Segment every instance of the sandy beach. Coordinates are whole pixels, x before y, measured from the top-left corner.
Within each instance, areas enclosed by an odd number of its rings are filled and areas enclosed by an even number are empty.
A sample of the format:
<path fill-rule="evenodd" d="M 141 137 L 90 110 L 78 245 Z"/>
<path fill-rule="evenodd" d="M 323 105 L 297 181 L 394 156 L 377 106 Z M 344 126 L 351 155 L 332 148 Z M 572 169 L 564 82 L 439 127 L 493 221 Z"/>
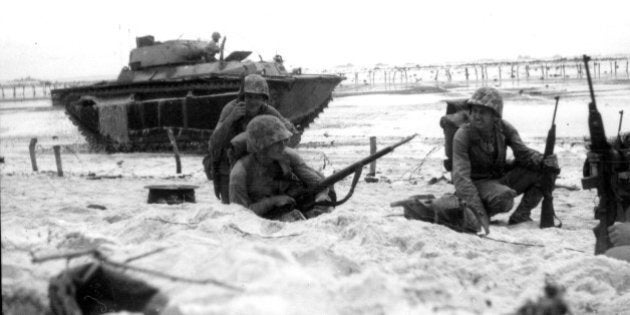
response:
<path fill-rule="evenodd" d="M 488 239 L 459 233 L 442 226 L 404 219 L 401 208 L 390 208 L 390 203 L 413 195 L 430 193 L 438 196 L 455 190 L 442 166 L 444 154 L 439 118 L 446 112 L 444 100 L 466 98 L 475 90 L 475 85 L 418 89 L 413 93 L 340 93 L 303 135 L 298 151 L 308 164 L 328 175 L 369 154 L 369 136 L 376 136 L 380 148 L 417 133 L 417 138 L 377 161 L 377 183 L 360 182 L 351 200 L 329 213 L 308 221 L 285 223 L 266 220 L 241 207 L 221 204 L 213 195 L 211 184 L 204 176 L 200 155 L 182 155 L 182 174 L 176 174 L 173 156 L 168 153 L 105 154 L 88 152 L 83 138 L 61 110 L 51 108 L 49 101 L 0 103 L 0 155 L 6 160 L 0 164 L 3 310 L 18 305 L 7 302 L 31 299 L 42 311 L 48 302 L 47 289 L 49 279 L 67 268 L 65 259 L 38 264 L 31 263 L 31 253 L 42 255 L 97 247 L 110 258 L 117 261 L 162 247 L 165 251 L 134 261 L 132 265 L 183 277 L 216 279 L 234 286 L 240 290 L 178 282 L 131 271 L 126 272 L 159 288 L 171 299 L 164 314 L 508 314 L 527 301 L 539 299 L 546 279 L 566 288 L 565 299 L 573 313 L 630 314 L 630 263 L 593 255 L 594 239 L 591 229 L 596 225 L 592 211 L 597 202 L 596 190 L 581 190 L 582 167 L 586 154 L 588 87 L 585 82 L 572 81 L 543 84 L 505 84 L 499 88 L 505 95 L 504 117 L 518 129 L 526 144 L 542 152 L 553 112 L 554 96 L 561 96 L 556 122 L 558 138 L 555 149 L 562 170 L 554 196 L 554 207 L 564 227 L 539 230 L 540 206 L 533 211 L 534 222 L 508 227 L 506 213 L 495 217 Z M 630 110 L 630 81 L 596 83 L 596 95 L 608 136 L 616 135 L 619 110 Z M 196 202 L 175 205 L 147 204 L 148 186 L 156 184 L 196 184 Z M 38 173 L 32 170 L 27 146 L 31 137 L 38 137 L 37 153 Z M 58 178 L 51 146 L 61 144 L 64 176 Z M 337 193 L 344 196 L 352 181 L 350 176 L 335 186 Z M 91 259 L 81 258 L 70 261 L 72 267 Z"/>

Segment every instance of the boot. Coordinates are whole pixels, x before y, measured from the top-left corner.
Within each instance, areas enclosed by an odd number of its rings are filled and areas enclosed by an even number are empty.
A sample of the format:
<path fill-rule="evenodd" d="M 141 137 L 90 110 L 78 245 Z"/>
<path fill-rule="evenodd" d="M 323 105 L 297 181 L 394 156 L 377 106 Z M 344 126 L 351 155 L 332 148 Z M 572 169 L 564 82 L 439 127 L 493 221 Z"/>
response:
<path fill-rule="evenodd" d="M 532 221 L 531 214 L 532 209 L 536 207 L 539 204 L 543 197 L 541 190 L 537 187 L 532 187 L 524 193 L 523 197 L 518 207 L 510 217 L 507 225 L 513 225 L 525 222 Z"/>

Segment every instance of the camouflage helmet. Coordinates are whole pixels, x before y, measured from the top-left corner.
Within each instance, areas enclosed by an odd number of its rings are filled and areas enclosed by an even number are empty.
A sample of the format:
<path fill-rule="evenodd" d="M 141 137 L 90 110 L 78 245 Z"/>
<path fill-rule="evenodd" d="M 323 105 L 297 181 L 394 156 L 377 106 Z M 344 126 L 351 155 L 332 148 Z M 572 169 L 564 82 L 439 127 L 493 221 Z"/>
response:
<path fill-rule="evenodd" d="M 218 41 L 219 40 L 221 36 L 219 32 L 213 32 L 212 35 L 212 39 L 216 41 Z"/>
<path fill-rule="evenodd" d="M 244 93 L 254 94 L 258 94 L 266 96 L 269 100 L 269 88 L 267 83 L 265 79 L 261 76 L 257 74 L 248 74 L 244 79 Z"/>
<path fill-rule="evenodd" d="M 247 137 L 247 150 L 252 153 L 259 152 L 265 148 L 277 142 L 289 139 L 293 134 L 287 129 L 282 121 L 277 117 L 270 115 L 260 115 L 252 119 L 246 127 Z"/>
<path fill-rule="evenodd" d="M 498 117 L 502 117 L 503 105 L 503 100 L 498 90 L 494 88 L 490 87 L 481 87 L 475 91 L 471 98 L 467 100 L 467 106 L 475 105 L 487 107 L 492 109 Z"/>

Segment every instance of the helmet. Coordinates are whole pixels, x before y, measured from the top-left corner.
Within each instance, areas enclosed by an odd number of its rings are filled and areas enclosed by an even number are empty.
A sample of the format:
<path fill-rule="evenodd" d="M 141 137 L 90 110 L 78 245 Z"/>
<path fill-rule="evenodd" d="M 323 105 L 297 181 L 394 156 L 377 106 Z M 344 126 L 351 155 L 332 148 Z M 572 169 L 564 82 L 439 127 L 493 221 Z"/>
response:
<path fill-rule="evenodd" d="M 277 117 L 270 115 L 260 115 L 252 119 L 246 127 L 247 137 L 247 150 L 250 152 L 259 152 L 263 149 L 277 142 L 289 139 L 293 134 L 287 129 L 282 121 Z"/>
<path fill-rule="evenodd" d="M 498 117 L 502 117 L 503 104 L 503 100 L 498 90 L 490 87 L 481 87 L 475 91 L 471 98 L 467 100 L 467 105 L 477 105 L 487 107 L 493 109 L 495 113 Z"/>
<path fill-rule="evenodd" d="M 257 74 L 248 74 L 244 79 L 244 93 L 256 94 L 265 95 L 269 100 L 269 89 L 266 80 L 261 76 Z"/>
<path fill-rule="evenodd" d="M 212 35 L 212 39 L 216 41 L 218 41 L 219 40 L 221 36 L 219 32 L 213 32 Z"/>

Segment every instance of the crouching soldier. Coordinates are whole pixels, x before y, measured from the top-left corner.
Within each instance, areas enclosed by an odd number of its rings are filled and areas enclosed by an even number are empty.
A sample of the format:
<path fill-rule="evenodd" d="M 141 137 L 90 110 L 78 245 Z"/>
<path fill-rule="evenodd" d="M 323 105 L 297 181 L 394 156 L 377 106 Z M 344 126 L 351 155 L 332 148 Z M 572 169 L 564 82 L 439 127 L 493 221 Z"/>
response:
<path fill-rule="evenodd" d="M 513 208 L 515 196 L 523 194 L 522 200 L 510 217 L 508 224 L 516 224 L 532 220 L 531 211 L 539 204 L 543 197 L 541 186 L 543 176 L 546 172 L 559 173 L 556 155 L 551 155 L 543 159 L 543 155 L 525 145 L 514 127 L 502 118 L 503 98 L 495 88 L 481 87 L 465 102 L 469 112 L 469 122 L 462 124 L 454 134 L 452 146 L 452 176 L 456 195 L 448 194 L 435 200 L 430 197 L 417 198 L 413 201 L 405 201 L 391 204 L 405 206 L 405 216 L 446 225 L 457 230 L 481 232 L 487 234 L 489 230 L 489 218 L 496 214 L 508 212 Z M 506 161 L 507 146 L 511 148 L 515 157 L 515 163 L 508 165 Z"/>
<path fill-rule="evenodd" d="M 541 180 L 545 172 L 559 173 L 556 155 L 550 155 L 543 160 L 543 155 L 525 145 L 514 127 L 502 118 L 503 98 L 495 88 L 484 87 L 477 90 L 467 102 L 470 113 L 470 122 L 461 126 L 455 134 L 453 141 L 453 170 L 452 175 L 457 196 L 465 202 L 476 215 L 480 225 L 488 232 L 489 216 L 510 211 L 514 204 L 514 198 L 523 193 L 522 200 L 509 219 L 508 224 L 516 224 L 532 220 L 530 215 L 532 210 L 539 204 L 543 196 L 541 188 Z M 515 159 L 514 165 L 510 166 L 506 162 L 506 150 L 508 146 L 512 149 Z"/>
<path fill-rule="evenodd" d="M 300 190 L 314 186 L 320 182 L 324 177 L 306 164 L 296 151 L 285 146 L 292 134 L 281 120 L 275 116 L 261 115 L 252 119 L 247 126 L 246 131 L 247 150 L 250 154 L 238 160 L 233 167 L 230 174 L 229 193 L 231 203 L 239 204 L 251 210 L 261 217 L 284 221 L 293 221 L 313 217 L 325 212 L 330 212 L 330 207 L 315 207 L 311 209 L 300 209 L 294 198 Z M 316 195 L 315 202 L 321 202 L 330 201 L 329 189 L 325 189 Z"/>
<path fill-rule="evenodd" d="M 244 131 L 248 123 L 255 117 L 261 115 L 272 115 L 278 117 L 287 128 L 292 132 L 297 133 L 297 129 L 274 108 L 268 105 L 269 99 L 269 89 L 265 79 L 261 76 L 257 74 L 250 74 L 244 78 L 242 94 L 239 98 L 231 101 L 223 108 L 218 122 L 210 138 L 209 142 L 210 154 L 204 160 L 204 168 L 209 179 L 213 180 L 215 195 L 225 204 L 229 203 L 229 180 L 231 165 L 241 154 L 233 152 L 231 144 L 231 140 Z"/>

